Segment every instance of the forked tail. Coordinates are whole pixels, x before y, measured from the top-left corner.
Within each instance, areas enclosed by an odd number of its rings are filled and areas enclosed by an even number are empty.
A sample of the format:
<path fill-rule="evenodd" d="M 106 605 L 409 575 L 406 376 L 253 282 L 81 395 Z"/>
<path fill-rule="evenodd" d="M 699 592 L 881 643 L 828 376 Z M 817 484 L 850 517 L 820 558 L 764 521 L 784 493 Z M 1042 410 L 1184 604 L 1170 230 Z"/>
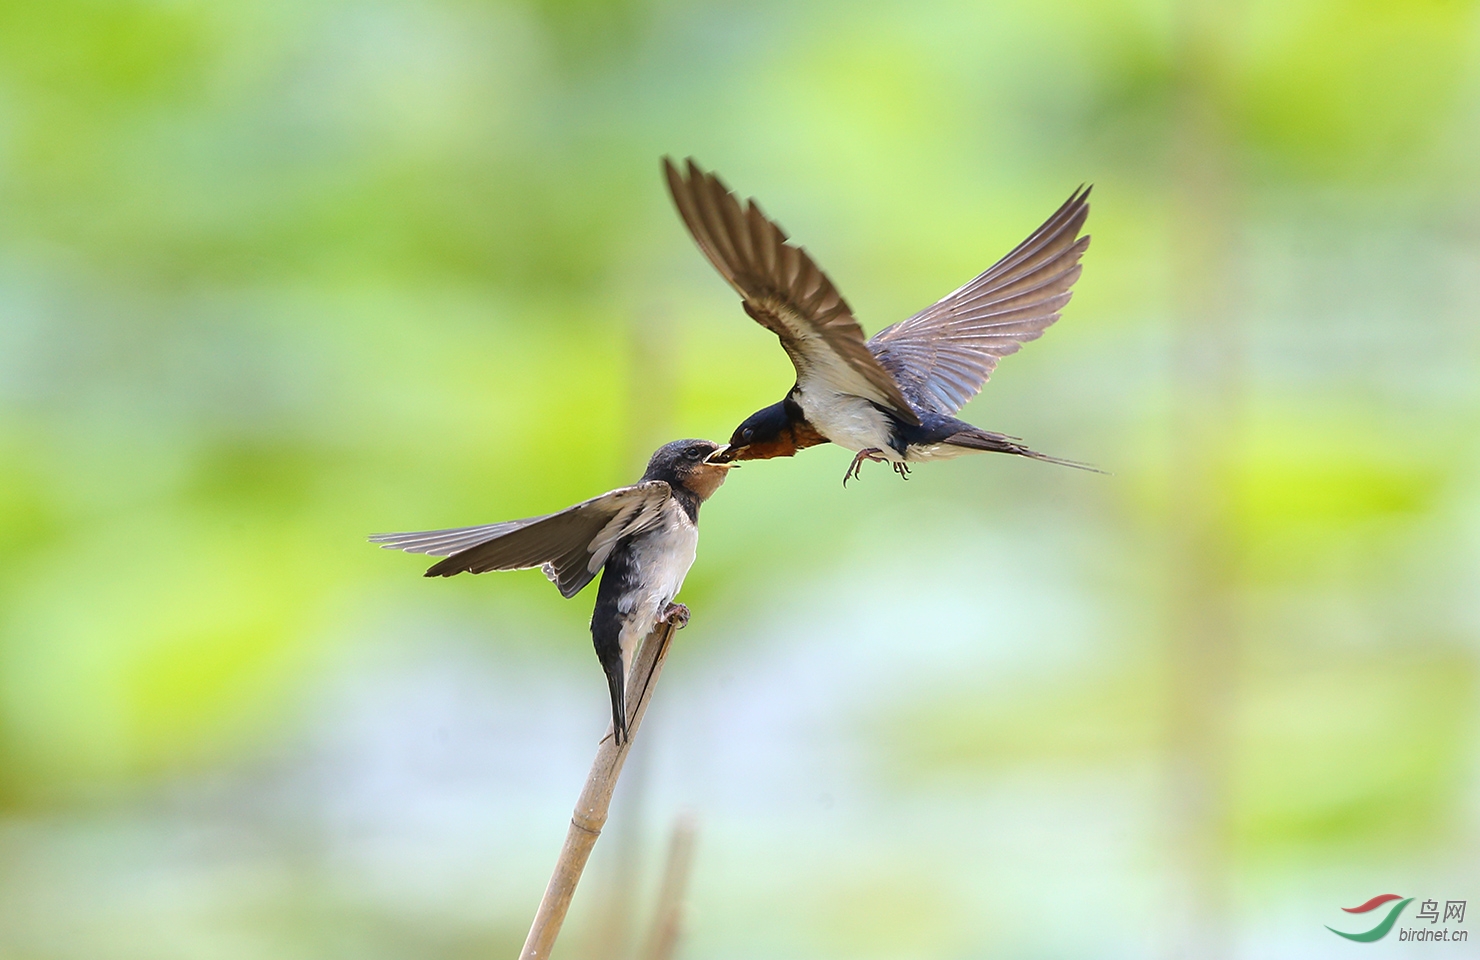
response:
<path fill-rule="evenodd" d="M 970 431 L 961 431 L 945 439 L 945 443 L 970 449 L 1011 454 L 1040 461 L 1106 475 L 1107 472 L 1089 464 L 1044 454 L 1027 447 L 1015 438 L 981 429 L 974 429 Z"/>

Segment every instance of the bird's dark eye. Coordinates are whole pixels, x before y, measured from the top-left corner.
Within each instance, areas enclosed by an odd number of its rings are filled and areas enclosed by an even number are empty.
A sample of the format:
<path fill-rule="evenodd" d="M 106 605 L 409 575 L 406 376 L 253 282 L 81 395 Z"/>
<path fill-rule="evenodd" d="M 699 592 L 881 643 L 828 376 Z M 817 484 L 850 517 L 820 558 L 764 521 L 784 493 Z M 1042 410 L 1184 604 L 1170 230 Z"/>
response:
<path fill-rule="evenodd" d="M 746 427 L 742 431 L 741 437 L 743 441 L 749 442 L 754 437 L 754 429 Z"/>
<path fill-rule="evenodd" d="M 685 452 L 686 458 L 693 461 L 697 461 L 701 459 L 704 453 L 698 448 L 692 448 Z"/>

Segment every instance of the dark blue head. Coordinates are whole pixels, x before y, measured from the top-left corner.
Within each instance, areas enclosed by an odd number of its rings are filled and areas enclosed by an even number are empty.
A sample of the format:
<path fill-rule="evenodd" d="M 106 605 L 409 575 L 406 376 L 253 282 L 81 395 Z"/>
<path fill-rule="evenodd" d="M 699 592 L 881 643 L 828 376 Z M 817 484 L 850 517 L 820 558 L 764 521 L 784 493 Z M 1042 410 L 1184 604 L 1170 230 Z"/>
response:
<path fill-rule="evenodd" d="M 713 462 L 727 462 L 733 460 L 763 459 L 793 455 L 800 449 L 826 441 L 805 418 L 798 405 L 788 399 L 758 410 L 740 424 L 731 436 L 728 447 L 713 458 Z"/>

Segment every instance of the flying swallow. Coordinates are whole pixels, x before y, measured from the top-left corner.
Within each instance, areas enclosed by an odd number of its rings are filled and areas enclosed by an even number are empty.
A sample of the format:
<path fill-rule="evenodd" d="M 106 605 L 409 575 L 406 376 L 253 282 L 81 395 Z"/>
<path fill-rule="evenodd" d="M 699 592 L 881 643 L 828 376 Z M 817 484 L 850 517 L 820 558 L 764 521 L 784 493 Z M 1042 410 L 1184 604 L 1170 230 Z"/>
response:
<path fill-rule="evenodd" d="M 843 479 L 857 478 L 863 461 L 888 462 L 906 479 L 910 464 L 982 451 L 1001 452 L 1084 469 L 1094 468 L 1034 451 L 1015 438 L 982 429 L 953 416 L 984 385 L 1000 358 L 1015 352 L 1057 320 L 1081 271 L 1079 261 L 1091 238 L 1078 236 L 1087 216 L 1089 187 L 1079 189 L 1044 223 L 996 265 L 931 306 L 866 340 L 846 301 L 801 247 L 787 243 L 787 235 L 751 200 L 743 205 L 721 180 L 689 159 L 683 173 L 664 157 L 666 179 L 680 216 L 702 252 L 741 297 L 746 314 L 777 335 L 796 370 L 796 382 L 783 400 L 757 412 L 740 424 L 717 462 L 789 456 L 806 447 L 830 441 L 857 453 Z"/>
<path fill-rule="evenodd" d="M 539 567 L 567 599 L 573 597 L 604 568 L 590 625 L 595 650 L 609 683 L 613 730 L 619 744 L 626 739 L 625 685 L 635 647 L 657 624 L 675 620 L 680 627 L 688 621 L 688 608 L 673 602 L 696 555 L 699 508 L 724 481 L 731 464 L 709 461 L 722 446 L 706 440 L 671 441 L 654 453 L 640 481 L 545 516 L 456 529 L 374 535 L 368 539 L 388 548 L 446 558 L 427 569 L 427 578 Z"/>

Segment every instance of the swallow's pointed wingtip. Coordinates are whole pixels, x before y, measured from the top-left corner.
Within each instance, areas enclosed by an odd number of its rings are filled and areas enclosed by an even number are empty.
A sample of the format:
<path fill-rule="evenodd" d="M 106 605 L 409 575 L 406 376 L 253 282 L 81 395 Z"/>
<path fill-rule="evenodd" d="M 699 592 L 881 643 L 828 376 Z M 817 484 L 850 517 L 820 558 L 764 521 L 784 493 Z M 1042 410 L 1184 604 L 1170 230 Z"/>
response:
<path fill-rule="evenodd" d="M 722 193 L 734 195 L 734 191 L 729 186 L 724 179 L 712 170 L 705 171 L 693 156 L 688 156 L 685 160 L 687 179 L 690 184 L 704 184 L 710 189 L 716 189 Z M 754 205 L 754 200 L 749 201 Z"/>
<path fill-rule="evenodd" d="M 711 181 L 723 190 L 729 191 L 717 175 L 705 171 L 692 156 L 686 157 L 681 164 L 675 161 L 672 156 L 664 154 L 661 159 L 662 172 L 676 200 L 681 193 L 690 193 L 703 188 L 705 184 Z"/>

